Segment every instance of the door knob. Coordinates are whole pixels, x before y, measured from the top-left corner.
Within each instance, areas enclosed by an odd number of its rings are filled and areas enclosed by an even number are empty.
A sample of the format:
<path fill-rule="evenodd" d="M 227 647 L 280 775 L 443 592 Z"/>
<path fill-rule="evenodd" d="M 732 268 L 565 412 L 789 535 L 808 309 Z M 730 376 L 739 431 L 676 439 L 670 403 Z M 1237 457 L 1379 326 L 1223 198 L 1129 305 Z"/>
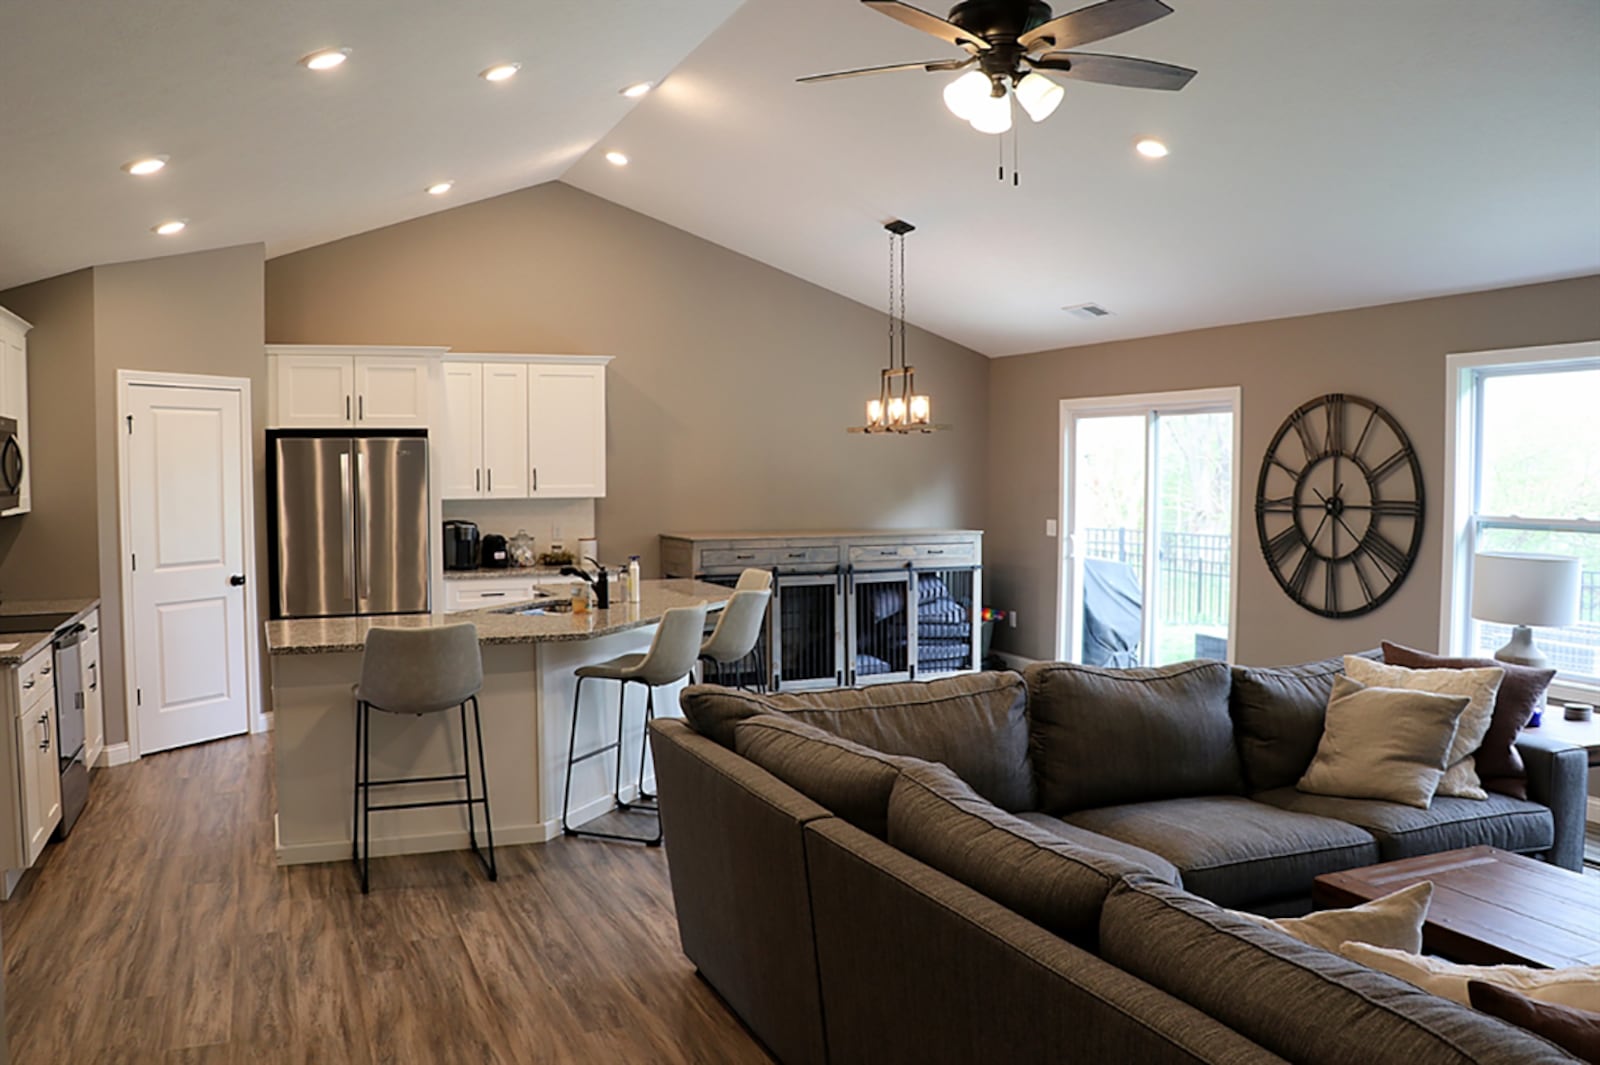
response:
<path fill-rule="evenodd" d="M 245 585 L 246 579 L 243 574 L 235 574 L 229 577 L 229 581 L 230 585 L 237 587 Z"/>

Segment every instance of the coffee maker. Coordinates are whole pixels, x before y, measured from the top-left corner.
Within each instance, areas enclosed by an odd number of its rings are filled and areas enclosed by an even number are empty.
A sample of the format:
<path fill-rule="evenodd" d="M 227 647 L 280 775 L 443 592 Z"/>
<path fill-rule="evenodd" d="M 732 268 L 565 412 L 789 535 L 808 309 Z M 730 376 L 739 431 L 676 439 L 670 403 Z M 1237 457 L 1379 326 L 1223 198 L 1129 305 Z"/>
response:
<path fill-rule="evenodd" d="M 443 558 L 445 570 L 468 570 L 476 568 L 478 564 L 480 537 L 478 526 L 474 522 L 459 520 L 451 520 L 443 522 Z"/>

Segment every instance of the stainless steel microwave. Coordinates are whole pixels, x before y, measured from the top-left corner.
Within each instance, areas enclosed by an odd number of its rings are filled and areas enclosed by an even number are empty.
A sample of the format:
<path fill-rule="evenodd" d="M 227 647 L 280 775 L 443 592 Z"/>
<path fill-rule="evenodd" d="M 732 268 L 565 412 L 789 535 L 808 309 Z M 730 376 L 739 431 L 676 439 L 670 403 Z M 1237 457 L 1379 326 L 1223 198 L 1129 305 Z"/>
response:
<path fill-rule="evenodd" d="M 18 434 L 18 425 L 14 418 L 0 417 L 0 510 L 10 509 L 20 505 L 20 490 L 23 482 L 25 462 Z"/>

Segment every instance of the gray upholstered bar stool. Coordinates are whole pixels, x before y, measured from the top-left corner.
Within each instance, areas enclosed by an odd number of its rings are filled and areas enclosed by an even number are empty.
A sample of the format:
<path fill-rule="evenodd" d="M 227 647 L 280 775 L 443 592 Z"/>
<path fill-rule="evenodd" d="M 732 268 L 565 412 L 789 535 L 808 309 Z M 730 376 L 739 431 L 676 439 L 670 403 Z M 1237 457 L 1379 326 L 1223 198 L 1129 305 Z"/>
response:
<path fill-rule="evenodd" d="M 742 570 L 736 586 L 736 591 L 770 591 L 773 583 L 773 574 L 770 570 L 752 568 Z"/>
<path fill-rule="evenodd" d="M 437 627 L 406 629 L 377 627 L 368 631 L 364 645 L 361 676 L 355 691 L 357 706 L 354 810 L 352 832 L 352 857 L 360 874 L 362 893 L 369 892 L 370 812 L 444 806 L 466 805 L 471 849 L 479 857 L 491 882 L 497 878 L 477 694 L 483 683 L 481 654 L 476 626 L 466 623 Z M 441 713 L 459 707 L 463 768 L 460 774 L 372 780 L 370 774 L 370 711 L 421 716 Z M 371 788 L 448 781 L 464 781 L 466 798 L 371 805 Z M 467 705 L 471 703 L 481 794 L 474 794 L 467 726 Z M 487 855 L 478 846 L 473 808 L 480 803 L 484 808 Z"/>
<path fill-rule="evenodd" d="M 694 606 L 669 609 L 664 614 L 647 653 L 626 655 L 577 669 L 562 812 L 563 834 L 659 845 L 662 839 L 658 820 L 656 834 L 648 837 L 580 829 L 570 826 L 569 817 L 573 766 L 581 762 L 614 750 L 617 758 L 613 799 L 614 809 L 627 810 L 637 807 L 654 811 L 653 796 L 643 792 L 644 769 L 649 740 L 648 726 L 653 717 L 653 689 L 690 677 L 697 660 L 708 607 L 704 603 Z M 593 679 L 619 681 L 619 699 L 616 741 L 576 756 L 575 747 L 583 681 Z M 625 802 L 621 797 L 622 741 L 626 695 L 629 684 L 642 684 L 646 689 L 645 726 L 641 746 L 638 789 L 634 802 Z"/>
<path fill-rule="evenodd" d="M 736 590 L 721 612 L 713 632 L 702 644 L 699 654 L 701 661 L 714 668 L 716 683 L 722 683 L 726 671 L 731 667 L 736 686 L 741 686 L 744 671 L 739 664 L 754 653 L 758 691 L 766 688 L 764 656 L 760 652 L 760 638 L 771 594 L 769 590 Z"/>

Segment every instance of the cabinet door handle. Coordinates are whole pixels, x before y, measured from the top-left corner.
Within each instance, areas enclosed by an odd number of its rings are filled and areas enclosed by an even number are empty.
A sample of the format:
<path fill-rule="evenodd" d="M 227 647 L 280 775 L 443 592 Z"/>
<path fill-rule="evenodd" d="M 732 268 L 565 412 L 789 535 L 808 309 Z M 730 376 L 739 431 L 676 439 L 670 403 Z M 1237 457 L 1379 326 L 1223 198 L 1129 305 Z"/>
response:
<path fill-rule="evenodd" d="M 482 491 L 482 471 L 480 467 L 475 470 L 475 491 Z"/>
<path fill-rule="evenodd" d="M 504 597 L 509 593 L 503 592 L 485 592 L 480 594 L 480 598 L 495 598 Z"/>
<path fill-rule="evenodd" d="M 39 670 L 41 676 L 47 676 L 51 674 L 53 670 L 53 666 L 44 666 Z"/>
<path fill-rule="evenodd" d="M 98 680 L 98 663 L 91 663 L 89 667 L 91 675 L 89 690 L 92 692 L 97 690 Z"/>
<path fill-rule="evenodd" d="M 39 718 L 39 725 L 48 729 L 49 719 L 48 713 L 44 714 L 41 714 Z"/>
<path fill-rule="evenodd" d="M 364 395 L 358 396 L 358 420 L 364 420 Z"/>
<path fill-rule="evenodd" d="M 532 492 L 538 492 L 538 474 L 537 467 L 533 467 L 531 470 L 532 478 Z"/>
<path fill-rule="evenodd" d="M 351 395 L 346 395 L 346 411 L 345 418 L 347 422 L 351 420 Z"/>
<path fill-rule="evenodd" d="M 492 468 L 487 469 L 487 491 L 492 492 Z"/>
<path fill-rule="evenodd" d="M 29 690 L 35 687 L 36 681 L 34 677 L 30 676 L 23 684 L 22 686 L 24 690 Z"/>

